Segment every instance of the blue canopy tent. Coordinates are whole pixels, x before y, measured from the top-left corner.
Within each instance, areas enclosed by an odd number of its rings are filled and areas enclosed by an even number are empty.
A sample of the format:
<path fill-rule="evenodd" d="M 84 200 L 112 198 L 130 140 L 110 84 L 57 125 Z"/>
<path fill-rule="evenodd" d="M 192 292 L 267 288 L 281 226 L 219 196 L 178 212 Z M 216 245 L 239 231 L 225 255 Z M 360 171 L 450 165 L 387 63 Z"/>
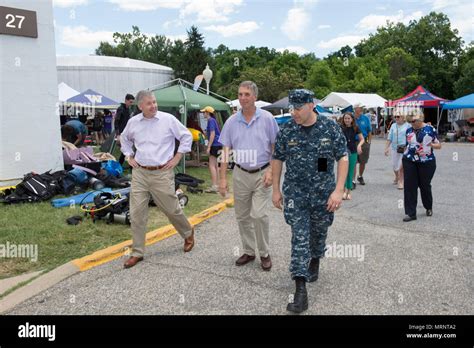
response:
<path fill-rule="evenodd" d="M 464 127 L 468 126 L 470 128 L 464 128 L 464 131 L 469 135 L 467 139 L 472 142 L 474 141 L 473 133 L 474 123 L 474 117 L 466 120 L 462 120 L 463 116 L 463 109 L 474 109 L 474 93 L 462 97 L 457 99 L 453 101 L 442 104 L 442 110 L 449 110 L 448 119 L 451 123 L 452 128 L 456 129 L 456 123 L 458 127 Z"/>
<path fill-rule="evenodd" d="M 445 102 L 447 103 L 442 104 L 442 108 L 445 109 L 457 109 L 474 108 L 474 93 L 462 97 L 450 102 Z"/>
<path fill-rule="evenodd" d="M 88 107 L 102 109 L 116 109 L 121 104 L 101 94 L 90 89 L 80 93 L 80 94 L 70 98 L 65 102 L 68 104 L 75 104 L 84 105 Z"/>

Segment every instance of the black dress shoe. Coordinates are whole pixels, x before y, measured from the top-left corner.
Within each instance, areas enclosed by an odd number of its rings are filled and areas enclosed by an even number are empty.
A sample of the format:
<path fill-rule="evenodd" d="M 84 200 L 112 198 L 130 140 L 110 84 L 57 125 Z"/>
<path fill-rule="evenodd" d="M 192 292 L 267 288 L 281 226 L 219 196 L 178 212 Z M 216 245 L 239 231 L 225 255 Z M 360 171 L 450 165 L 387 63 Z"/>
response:
<path fill-rule="evenodd" d="M 310 274 L 308 282 L 313 282 L 317 280 L 319 275 L 319 272 L 320 258 L 312 258 L 308 269 Z"/>
<path fill-rule="evenodd" d="M 242 256 L 237 259 L 235 263 L 237 267 L 238 266 L 241 266 L 246 264 L 254 260 L 255 260 L 255 256 L 250 255 L 246 254 L 243 254 Z"/>
<path fill-rule="evenodd" d="M 295 279 L 296 289 L 293 301 L 293 303 L 288 303 L 287 308 L 288 311 L 296 313 L 300 313 L 308 309 L 308 302 L 307 291 L 305 285 L 306 282 L 304 278 L 300 277 L 296 277 Z"/>
<path fill-rule="evenodd" d="M 408 215 L 402 220 L 405 222 L 414 221 L 412 220 L 417 220 L 417 217 L 415 216 L 408 216 Z"/>
<path fill-rule="evenodd" d="M 426 212 L 427 217 L 428 216 L 432 216 L 433 214 L 433 213 L 432 209 L 427 209 Z"/>

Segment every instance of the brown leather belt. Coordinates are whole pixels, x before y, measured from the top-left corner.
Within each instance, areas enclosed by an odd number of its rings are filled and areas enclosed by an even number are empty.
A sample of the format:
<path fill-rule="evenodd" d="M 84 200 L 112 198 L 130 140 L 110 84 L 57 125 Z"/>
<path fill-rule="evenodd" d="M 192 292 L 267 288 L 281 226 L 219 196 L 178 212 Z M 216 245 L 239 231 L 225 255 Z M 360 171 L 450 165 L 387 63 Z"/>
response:
<path fill-rule="evenodd" d="M 139 165 L 141 169 L 142 168 L 148 170 L 159 170 L 163 169 L 165 165 L 157 166 L 145 166 Z"/>
<path fill-rule="evenodd" d="M 263 170 L 269 166 L 271 164 L 269 163 L 268 163 L 263 166 L 257 169 L 253 170 L 248 170 L 244 168 L 243 168 L 238 164 L 236 164 L 237 167 L 246 172 L 251 174 L 259 172 Z"/>

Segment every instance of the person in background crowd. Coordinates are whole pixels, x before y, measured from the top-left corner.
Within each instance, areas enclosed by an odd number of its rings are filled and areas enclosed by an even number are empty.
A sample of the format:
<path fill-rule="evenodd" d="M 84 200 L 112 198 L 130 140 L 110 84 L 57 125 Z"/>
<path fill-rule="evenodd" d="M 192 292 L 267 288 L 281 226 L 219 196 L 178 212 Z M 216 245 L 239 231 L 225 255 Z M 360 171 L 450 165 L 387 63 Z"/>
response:
<path fill-rule="evenodd" d="M 376 135 L 377 133 L 377 115 L 373 109 L 371 109 L 369 113 L 369 116 L 371 120 L 372 135 Z"/>
<path fill-rule="evenodd" d="M 351 191 L 353 188 L 353 174 L 357 161 L 357 156 L 362 153 L 362 147 L 364 143 L 364 139 L 360 131 L 355 123 L 352 113 L 347 112 L 341 117 L 339 122 L 346 139 L 347 143 L 347 147 L 349 155 L 349 166 L 347 178 L 345 183 L 345 187 L 344 192 L 342 199 L 345 200 L 352 200 Z"/>
<path fill-rule="evenodd" d="M 103 142 L 103 138 L 102 134 L 104 122 L 104 114 L 101 112 L 97 112 L 94 117 L 92 121 L 92 129 L 95 139 L 97 145 L 101 145 Z"/>
<path fill-rule="evenodd" d="M 385 124 L 385 132 L 387 135 L 388 137 L 388 133 L 392 125 L 395 121 L 394 119 L 394 115 L 387 115 L 387 118 Z"/>
<path fill-rule="evenodd" d="M 354 115 L 356 124 L 364 137 L 365 141 L 362 147 L 362 153 L 358 155 L 359 170 L 359 174 L 357 180 L 361 185 L 365 185 L 365 182 L 363 176 L 367 162 L 368 162 L 370 153 L 370 145 L 372 136 L 371 131 L 371 121 L 369 117 L 363 113 L 363 106 L 360 102 L 354 105 L 355 114 Z M 357 165 L 355 165 L 353 173 L 354 177 L 356 177 Z M 356 187 L 354 181 L 353 183 L 354 188 Z"/>
<path fill-rule="evenodd" d="M 104 140 L 108 138 L 110 135 L 112 131 L 112 126 L 113 118 L 112 114 L 110 110 L 106 109 L 105 111 L 104 109 L 104 123 L 102 131 L 103 136 Z"/>
<path fill-rule="evenodd" d="M 62 140 L 72 143 L 77 147 L 81 147 L 84 143 L 85 139 L 88 134 L 87 127 L 83 123 L 78 120 L 71 120 L 67 122 L 61 128 Z"/>
<path fill-rule="evenodd" d="M 441 149 L 441 144 L 438 138 L 438 134 L 434 128 L 424 122 L 424 116 L 422 112 L 417 112 L 415 115 L 408 118 L 411 125 L 406 132 L 406 148 L 402 160 L 404 171 L 404 204 L 406 217 L 402 221 L 407 222 L 412 221 L 417 219 L 416 209 L 417 205 L 418 187 L 420 190 L 422 202 L 428 216 L 432 216 L 433 212 L 432 208 L 433 204 L 433 200 L 431 188 L 431 181 L 436 170 L 436 161 L 433 149 Z"/>
<path fill-rule="evenodd" d="M 141 113 L 142 113 L 142 111 L 138 105 L 135 105 L 135 109 L 132 113 L 132 116 L 131 117 L 138 115 Z"/>
<path fill-rule="evenodd" d="M 132 113 L 131 107 L 135 99 L 133 95 L 127 94 L 125 98 L 125 102 L 120 105 L 116 112 L 115 119 L 115 135 L 117 138 L 117 140 L 120 144 L 120 135 L 124 130 L 129 120 Z M 119 159 L 120 164 L 123 165 L 124 161 L 125 161 L 125 157 L 122 153 Z"/>
<path fill-rule="evenodd" d="M 210 193 L 218 193 L 218 160 L 217 160 L 222 150 L 222 144 L 218 140 L 220 136 L 220 129 L 214 114 L 215 110 L 210 106 L 206 106 L 203 110 L 199 110 L 204 113 L 204 115 L 207 120 L 206 137 L 207 135 L 208 143 L 206 152 L 209 156 L 209 169 L 211 177 L 211 187 L 204 191 Z"/>
<path fill-rule="evenodd" d="M 382 115 L 379 120 L 379 122 L 378 124 L 380 132 L 380 135 L 383 139 L 385 136 L 385 130 L 386 116 L 384 115 Z"/>
<path fill-rule="evenodd" d="M 191 128 L 197 130 L 202 133 L 204 134 L 204 132 L 201 127 L 199 123 L 199 116 L 197 112 L 189 115 L 188 115 L 186 124 L 187 128 Z M 179 117 L 178 118 L 179 120 Z"/>
<path fill-rule="evenodd" d="M 410 125 L 406 121 L 404 116 L 400 114 L 395 116 L 395 121 L 390 128 L 386 143 L 385 150 L 385 156 L 388 156 L 391 148 L 392 165 L 395 176 L 393 184 L 398 185 L 398 189 L 402 190 L 404 186 L 404 178 L 402 162 L 403 154 L 405 150 L 406 144 L 406 132 Z"/>

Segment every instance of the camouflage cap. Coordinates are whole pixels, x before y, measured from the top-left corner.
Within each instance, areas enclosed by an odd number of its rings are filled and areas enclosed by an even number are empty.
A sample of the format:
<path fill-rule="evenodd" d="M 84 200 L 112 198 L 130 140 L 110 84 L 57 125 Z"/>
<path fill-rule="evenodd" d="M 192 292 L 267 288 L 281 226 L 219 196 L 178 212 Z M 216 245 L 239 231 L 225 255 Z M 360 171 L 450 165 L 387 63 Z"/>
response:
<path fill-rule="evenodd" d="M 294 89 L 289 92 L 289 107 L 298 108 L 296 109 L 301 108 L 304 104 L 309 103 L 313 103 L 314 94 L 313 92 L 306 89 Z"/>

